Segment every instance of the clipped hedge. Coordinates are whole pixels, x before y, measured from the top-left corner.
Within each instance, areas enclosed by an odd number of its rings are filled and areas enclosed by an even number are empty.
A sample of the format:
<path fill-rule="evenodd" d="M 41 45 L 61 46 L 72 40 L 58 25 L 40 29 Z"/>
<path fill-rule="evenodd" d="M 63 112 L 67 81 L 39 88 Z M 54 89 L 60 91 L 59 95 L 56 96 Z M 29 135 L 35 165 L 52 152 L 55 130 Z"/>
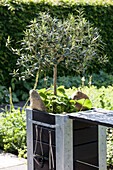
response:
<path fill-rule="evenodd" d="M 45 11 L 50 13 L 51 15 L 62 19 L 62 18 L 67 17 L 69 13 L 73 13 L 77 16 L 77 9 L 81 9 L 82 7 L 84 8 L 85 16 L 90 22 L 94 24 L 94 26 L 100 28 L 101 30 L 100 34 L 101 34 L 103 42 L 106 43 L 106 48 L 105 46 L 106 53 L 110 61 L 109 62 L 106 66 L 106 71 L 111 72 L 109 71 L 113 71 L 112 65 L 113 63 L 113 49 L 113 17 L 112 12 L 113 14 L 113 2 L 109 1 L 93 1 L 95 0 L 89 1 L 85 1 L 81 0 L 77 2 L 73 0 L 71 2 L 68 0 L 57 1 L 52 3 L 51 0 L 47 3 L 46 0 L 38 0 L 34 2 L 30 0 L 28 0 L 25 2 L 21 0 L 1 0 L 0 5 L 0 84 L 8 86 L 10 85 L 12 76 L 9 76 L 9 73 L 13 71 L 14 68 L 16 68 L 16 61 L 18 57 L 18 56 L 14 55 L 6 46 L 6 44 L 8 36 L 10 36 L 12 40 L 12 44 L 13 48 L 20 48 L 20 46 L 18 42 L 22 39 L 23 35 L 23 31 L 27 28 L 26 27 L 30 22 L 32 20 L 36 17 L 40 11 L 44 12 Z M 99 69 L 95 67 L 95 71 Z"/>

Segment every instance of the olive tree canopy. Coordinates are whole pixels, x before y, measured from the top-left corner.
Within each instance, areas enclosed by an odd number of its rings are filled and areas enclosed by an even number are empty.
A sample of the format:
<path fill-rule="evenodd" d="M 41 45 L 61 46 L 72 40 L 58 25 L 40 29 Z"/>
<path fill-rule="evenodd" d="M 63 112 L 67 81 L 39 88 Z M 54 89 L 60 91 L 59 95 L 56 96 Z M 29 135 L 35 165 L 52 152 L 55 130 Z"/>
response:
<path fill-rule="evenodd" d="M 29 25 L 24 33 L 25 35 L 23 40 L 22 41 L 22 48 L 18 50 L 17 51 L 20 56 L 20 57 L 17 62 L 19 66 L 19 68 L 23 67 L 24 68 L 22 72 L 21 71 L 21 76 L 24 77 L 33 76 L 35 71 L 40 70 L 49 69 L 51 65 L 53 67 L 54 89 L 54 94 L 57 94 L 56 88 L 57 74 L 57 68 L 58 64 L 62 61 L 64 62 L 66 67 L 70 67 L 73 70 L 80 72 L 87 69 L 87 68 L 91 66 L 91 61 L 103 62 L 104 58 L 97 53 L 102 50 L 102 44 L 98 29 L 97 28 L 93 28 L 88 21 L 84 18 L 82 13 L 80 13 L 76 18 L 72 15 L 70 15 L 67 19 L 63 21 L 59 19 L 55 18 L 53 18 L 48 14 L 44 13 L 40 13 L 38 18 L 31 22 L 31 25 Z M 16 74 L 20 74 L 18 70 L 14 73 Z"/>

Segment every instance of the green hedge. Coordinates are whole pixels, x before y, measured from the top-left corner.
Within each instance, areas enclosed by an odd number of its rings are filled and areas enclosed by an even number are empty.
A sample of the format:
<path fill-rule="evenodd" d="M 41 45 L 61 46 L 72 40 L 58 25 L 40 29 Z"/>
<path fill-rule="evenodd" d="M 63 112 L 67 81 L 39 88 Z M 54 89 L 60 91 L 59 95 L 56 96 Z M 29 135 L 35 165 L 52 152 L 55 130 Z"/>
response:
<path fill-rule="evenodd" d="M 14 68 L 16 68 L 16 61 L 18 56 L 14 55 L 6 46 L 6 44 L 8 36 L 10 36 L 12 40 L 12 44 L 13 48 L 20 48 L 19 43 L 16 43 L 21 40 L 23 36 L 23 32 L 26 28 L 26 27 L 30 22 L 30 21 L 36 17 L 40 11 L 44 11 L 48 12 L 53 16 L 57 16 L 55 17 L 62 18 L 67 17 L 69 13 L 74 13 L 76 16 L 77 12 L 76 9 L 80 9 L 82 7 L 84 8 L 85 16 L 87 19 L 97 27 L 101 29 L 100 33 L 102 37 L 103 42 L 106 43 L 106 48 L 105 46 L 106 53 L 110 61 L 109 62 L 106 66 L 106 71 L 110 72 L 113 71 L 112 65 L 113 63 L 113 59 L 112 61 L 113 55 L 113 23 L 113 14 L 112 16 L 113 10 L 113 2 L 101 1 L 96 1 L 94 4 L 94 1 L 83 1 L 77 2 L 71 1 L 71 2 L 63 0 L 61 2 L 53 3 L 42 0 L 35 2 L 28 0 L 25 2 L 21 0 L 1 0 L 0 5 L 0 84 L 4 85 L 9 86 L 11 82 L 11 76 L 9 76 L 9 73 L 13 71 Z M 91 71 L 96 71 L 99 69 L 95 67 L 95 68 L 96 69 Z"/>

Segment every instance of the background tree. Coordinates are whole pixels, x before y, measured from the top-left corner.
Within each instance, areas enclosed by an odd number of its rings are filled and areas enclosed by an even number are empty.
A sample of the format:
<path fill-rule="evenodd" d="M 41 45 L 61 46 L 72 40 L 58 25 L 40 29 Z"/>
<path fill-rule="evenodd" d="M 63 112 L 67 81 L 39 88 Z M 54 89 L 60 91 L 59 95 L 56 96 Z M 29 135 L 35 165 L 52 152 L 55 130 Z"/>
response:
<path fill-rule="evenodd" d="M 17 50 L 18 55 L 20 55 L 20 57 L 17 62 L 18 66 L 19 64 L 19 69 L 13 73 L 18 74 L 23 78 L 31 76 L 34 76 L 34 74 L 38 69 L 37 80 L 40 73 L 40 71 L 44 71 L 44 69 L 49 69 L 51 65 L 53 67 L 54 91 L 55 96 L 57 93 L 56 82 L 57 84 L 57 68 L 58 64 L 62 61 L 65 65 L 71 69 L 76 71 L 81 72 L 85 71 L 88 67 L 91 67 L 91 62 L 94 61 L 101 63 L 103 63 L 103 62 L 105 58 L 101 55 L 99 55 L 100 51 L 102 51 L 102 44 L 98 29 L 91 26 L 89 22 L 85 20 L 83 16 L 83 12 L 79 12 L 79 14 L 76 18 L 72 15 L 69 16 L 68 19 L 63 21 L 56 18 L 52 18 L 49 14 L 41 13 L 40 14 L 38 18 L 31 22 L 31 26 L 30 24 L 25 32 L 24 31 L 25 36 L 21 43 L 22 47 L 21 49 Z M 21 72 L 19 72 L 21 66 L 22 68 Z"/>

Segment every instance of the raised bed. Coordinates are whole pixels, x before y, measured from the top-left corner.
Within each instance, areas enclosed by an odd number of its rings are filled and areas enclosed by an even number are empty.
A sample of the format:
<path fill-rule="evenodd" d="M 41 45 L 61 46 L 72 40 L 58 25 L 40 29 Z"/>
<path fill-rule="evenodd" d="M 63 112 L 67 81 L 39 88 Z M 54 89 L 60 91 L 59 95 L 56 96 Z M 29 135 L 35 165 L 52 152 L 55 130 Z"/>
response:
<path fill-rule="evenodd" d="M 113 112 L 109 112 L 105 110 L 99 110 L 74 113 L 66 115 L 59 115 L 51 114 L 35 110 L 27 110 L 27 137 L 28 159 L 28 170 L 98 170 L 96 169 L 103 170 L 107 170 L 106 155 L 106 126 L 113 127 Z"/>

